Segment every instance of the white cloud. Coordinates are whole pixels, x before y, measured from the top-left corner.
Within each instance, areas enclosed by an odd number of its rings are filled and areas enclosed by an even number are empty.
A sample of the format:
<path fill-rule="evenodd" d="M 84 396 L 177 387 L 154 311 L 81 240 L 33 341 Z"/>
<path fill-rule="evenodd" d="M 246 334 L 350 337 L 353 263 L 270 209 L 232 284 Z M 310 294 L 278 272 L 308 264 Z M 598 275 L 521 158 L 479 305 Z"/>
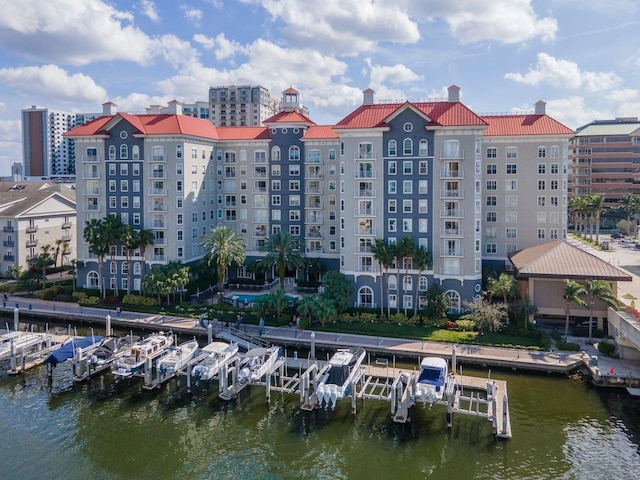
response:
<path fill-rule="evenodd" d="M 220 33 L 214 39 L 201 34 L 195 34 L 193 37 L 194 42 L 198 43 L 208 50 L 213 50 L 216 60 L 223 60 L 231 57 L 238 53 L 245 52 L 245 48 L 240 43 L 229 40 L 225 37 L 224 33 Z"/>
<path fill-rule="evenodd" d="M 597 119 L 604 119 L 612 117 L 612 112 L 607 109 L 600 109 L 589 106 L 583 97 L 576 96 L 547 101 L 546 113 L 561 123 L 574 130 L 581 126 L 591 122 Z"/>
<path fill-rule="evenodd" d="M 156 53 L 160 55 L 164 60 L 170 64 L 176 69 L 181 69 L 186 68 L 199 62 L 199 52 L 187 41 L 183 40 L 172 34 L 166 34 L 159 38 L 156 47 Z"/>
<path fill-rule="evenodd" d="M 96 84 L 92 78 L 86 75 L 79 73 L 71 75 L 66 71 L 55 65 L 45 65 L 16 68 L 6 68 L 0 69 L 0 83 L 13 88 L 20 93 L 26 96 L 46 99 L 51 102 L 53 101 L 73 103 L 81 103 L 86 101 L 95 102 L 103 102 L 107 96 L 106 89 Z"/>
<path fill-rule="evenodd" d="M 525 74 L 517 73 L 506 73 L 505 78 L 516 82 L 534 86 L 542 84 L 548 84 L 555 87 L 564 88 L 575 90 L 582 89 L 591 93 L 606 92 L 616 87 L 622 83 L 622 79 L 612 72 L 597 72 L 581 71 L 577 64 L 568 60 L 558 59 L 544 53 L 539 53 L 537 57 L 537 64 L 529 68 L 529 72 Z"/>
<path fill-rule="evenodd" d="M 506 44 L 517 43 L 537 38 L 547 41 L 553 40 L 558 30 L 556 19 L 549 17 L 539 18 L 533 9 L 532 0 L 461 0 L 453 1 L 431 0 L 406 0 L 406 6 L 412 14 L 427 21 L 442 19 L 447 23 L 454 37 L 458 38 L 461 43 L 466 44 L 488 40 Z"/>
<path fill-rule="evenodd" d="M 336 54 L 353 55 L 363 51 L 372 51 L 380 42 L 391 42 L 403 44 L 414 44 L 421 38 L 417 23 L 409 18 L 408 13 L 402 11 L 398 2 L 393 0 L 364 1 L 358 0 L 307 0 L 303 2 L 296 0 L 242 0 L 243 2 L 260 5 L 271 15 L 272 19 L 282 22 L 282 36 L 292 44 L 302 48 L 311 47 Z"/>
<path fill-rule="evenodd" d="M 184 5 L 180 7 L 183 10 L 185 18 L 189 21 L 197 25 L 202 18 L 203 14 L 202 10 L 198 9 L 194 7 Z"/>
<path fill-rule="evenodd" d="M 145 109 L 151 105 L 156 105 L 167 106 L 169 101 L 173 100 L 177 98 L 169 96 L 154 96 L 142 93 L 132 93 L 124 97 L 116 97 L 110 101 L 117 105 L 117 110 L 121 112 L 141 113 L 145 111 Z M 178 101 L 183 101 L 186 99 L 177 99 Z"/>
<path fill-rule="evenodd" d="M 7 50 L 30 59 L 78 65 L 99 61 L 124 60 L 146 65 L 153 56 L 154 40 L 132 25 L 133 18 L 130 13 L 118 11 L 110 5 L 99 0 L 30 0 L 26 2 L 19 2 L 8 0 L 0 0 L 0 44 Z"/>
<path fill-rule="evenodd" d="M 138 7 L 142 13 L 154 22 L 159 22 L 160 18 L 157 12 L 155 3 L 151 0 L 141 0 Z"/>
<path fill-rule="evenodd" d="M 423 77 L 417 74 L 404 65 L 398 64 L 391 66 L 371 65 L 371 59 L 368 58 L 364 60 L 368 64 L 370 71 L 370 79 L 372 85 L 379 85 L 386 82 L 398 84 L 401 83 L 409 83 L 419 81 L 423 79 Z"/>
<path fill-rule="evenodd" d="M 8 175 L 11 170 L 11 166 L 17 162 L 22 163 L 22 157 L 21 120 L 0 120 L 0 171 L 2 171 L 2 175 Z"/>

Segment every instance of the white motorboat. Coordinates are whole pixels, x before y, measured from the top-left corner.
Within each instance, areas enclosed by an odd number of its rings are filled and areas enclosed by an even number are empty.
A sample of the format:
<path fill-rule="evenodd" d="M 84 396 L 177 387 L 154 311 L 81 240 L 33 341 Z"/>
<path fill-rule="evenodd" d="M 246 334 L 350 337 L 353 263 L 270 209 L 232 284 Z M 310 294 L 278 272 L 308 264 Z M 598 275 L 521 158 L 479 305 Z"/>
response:
<path fill-rule="evenodd" d="M 337 401 L 348 395 L 350 386 L 362 373 L 360 368 L 366 354 L 365 350 L 361 347 L 351 347 L 351 348 L 338 350 L 329 361 L 329 370 L 322 377 L 317 388 L 316 393 L 318 400 L 320 406 L 335 408 Z"/>
<path fill-rule="evenodd" d="M 23 351 L 30 351 L 33 349 L 37 349 L 51 339 L 49 333 L 40 333 L 28 332 L 12 331 L 2 335 L 0 342 L 0 360 L 1 360 L 11 357 L 12 347 L 14 352 Z"/>
<path fill-rule="evenodd" d="M 187 363 L 193 359 L 199 347 L 198 342 L 194 339 L 173 347 L 169 347 L 167 354 L 161 358 L 158 362 L 157 368 L 162 377 L 168 377 L 180 371 Z"/>
<path fill-rule="evenodd" d="M 222 342 L 212 342 L 204 347 L 201 352 L 208 355 L 194 367 L 192 371 L 192 376 L 197 379 L 202 380 L 209 380 L 217 375 L 222 365 L 232 363 L 238 356 L 238 344 L 229 344 Z"/>
<path fill-rule="evenodd" d="M 95 369 L 100 369 L 109 365 L 114 362 L 117 357 L 123 350 L 139 341 L 139 337 L 130 335 L 119 337 L 111 335 L 104 338 L 94 351 L 91 354 L 88 361 Z"/>
<path fill-rule="evenodd" d="M 150 336 L 141 342 L 128 346 L 124 351 L 117 356 L 113 371 L 114 375 L 122 377 L 131 377 L 135 373 L 143 368 L 147 359 L 156 359 L 166 353 L 167 348 L 173 344 L 173 335 L 161 332 Z"/>
<path fill-rule="evenodd" d="M 433 404 L 442 400 L 445 388 L 446 379 L 448 374 L 448 368 L 447 361 L 438 357 L 427 357 L 422 360 L 420 367 L 420 372 L 416 386 L 415 397 L 416 401 L 421 401 L 425 407 L 428 404 L 430 408 Z"/>
<path fill-rule="evenodd" d="M 262 377 L 273 369 L 280 356 L 280 347 L 275 346 L 268 348 L 255 348 L 250 350 L 245 354 L 244 363 L 238 374 L 238 380 L 240 384 L 248 382 L 252 383 L 259 381 Z"/>

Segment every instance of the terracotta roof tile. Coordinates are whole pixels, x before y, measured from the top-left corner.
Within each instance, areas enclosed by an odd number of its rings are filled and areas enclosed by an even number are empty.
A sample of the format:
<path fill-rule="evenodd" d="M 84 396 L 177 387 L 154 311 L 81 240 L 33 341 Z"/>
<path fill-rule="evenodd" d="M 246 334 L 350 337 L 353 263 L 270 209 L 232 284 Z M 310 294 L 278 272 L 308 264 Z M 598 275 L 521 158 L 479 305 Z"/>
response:
<path fill-rule="evenodd" d="M 575 132 L 547 115 L 509 115 L 481 116 L 489 125 L 483 136 L 506 136 L 529 135 L 573 135 Z"/>
<path fill-rule="evenodd" d="M 409 105 L 420 111 L 432 120 L 431 125 L 454 126 L 485 126 L 484 120 L 460 102 L 406 102 L 404 103 L 396 103 L 363 105 L 336 124 L 335 129 L 348 129 L 371 128 L 386 126 L 385 120 L 399 109 Z"/>
<path fill-rule="evenodd" d="M 314 125 L 308 128 L 304 134 L 303 139 L 337 139 L 339 138 L 332 126 L 323 125 L 323 126 Z"/>
<path fill-rule="evenodd" d="M 631 281 L 632 277 L 620 269 L 580 249 L 560 240 L 551 242 L 521 250 L 509 256 L 517 273 L 516 277 L 525 278 L 531 277 L 538 278 L 556 278 L 580 280 L 591 279 L 597 279 L 617 281 Z"/>
<path fill-rule="evenodd" d="M 298 112 L 294 111 L 283 111 L 263 121 L 265 125 L 276 123 L 301 123 L 309 125 L 315 125 L 315 122 L 314 122 L 304 115 Z"/>
<path fill-rule="evenodd" d="M 267 127 L 259 126 L 248 126 L 246 127 L 218 127 L 217 130 L 220 140 L 270 140 Z"/>

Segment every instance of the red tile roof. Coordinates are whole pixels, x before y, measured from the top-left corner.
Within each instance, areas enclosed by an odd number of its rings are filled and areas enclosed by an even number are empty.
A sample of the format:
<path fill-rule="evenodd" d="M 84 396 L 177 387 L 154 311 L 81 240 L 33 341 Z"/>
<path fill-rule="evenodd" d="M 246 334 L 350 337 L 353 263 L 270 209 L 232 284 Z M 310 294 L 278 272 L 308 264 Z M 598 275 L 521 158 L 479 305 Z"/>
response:
<path fill-rule="evenodd" d="M 206 120 L 187 116 L 171 114 L 144 114 L 138 115 L 123 113 L 119 113 L 113 116 L 104 116 L 73 129 L 66 133 L 65 136 L 72 137 L 102 135 L 107 134 L 105 127 L 113 120 L 119 117 L 128 122 L 137 130 L 135 133 L 148 135 L 184 135 L 215 139 L 219 138 L 216 128 L 212 123 Z"/>
<path fill-rule="evenodd" d="M 337 139 L 339 138 L 332 126 L 322 125 L 323 126 L 315 125 L 308 128 L 304 134 L 303 139 Z"/>
<path fill-rule="evenodd" d="M 268 128 L 261 126 L 243 126 L 241 127 L 217 127 L 217 130 L 220 140 L 269 140 Z"/>
<path fill-rule="evenodd" d="M 290 87 L 281 93 L 286 94 L 298 94 L 299 92 L 295 89 L 292 87 Z"/>
<path fill-rule="evenodd" d="M 484 120 L 460 102 L 420 102 L 416 103 L 407 102 L 398 103 L 363 105 L 336 124 L 335 129 L 349 129 L 372 128 L 386 126 L 386 119 L 396 112 L 400 108 L 414 107 L 432 120 L 430 125 L 435 126 L 482 126 L 486 124 Z"/>
<path fill-rule="evenodd" d="M 294 111 L 283 111 L 263 121 L 264 124 L 267 125 L 275 123 L 285 123 L 289 124 L 300 123 L 308 125 L 315 125 L 315 122 L 314 122 L 304 115 L 298 112 Z"/>
<path fill-rule="evenodd" d="M 489 125 L 483 136 L 507 136 L 530 135 L 573 135 L 575 132 L 547 115 L 538 115 L 531 114 L 527 115 L 509 115 L 481 116 Z"/>

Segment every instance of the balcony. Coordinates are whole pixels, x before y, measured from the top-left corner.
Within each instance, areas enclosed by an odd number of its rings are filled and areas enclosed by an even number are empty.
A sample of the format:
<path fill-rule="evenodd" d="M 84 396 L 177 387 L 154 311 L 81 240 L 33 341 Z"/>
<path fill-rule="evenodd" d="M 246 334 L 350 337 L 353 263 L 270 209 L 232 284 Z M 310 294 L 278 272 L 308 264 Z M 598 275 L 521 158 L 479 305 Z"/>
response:
<path fill-rule="evenodd" d="M 354 230 L 354 234 L 360 236 L 377 236 L 377 229 L 374 227 L 360 227 L 356 226 Z"/>
<path fill-rule="evenodd" d="M 447 189 L 445 190 L 441 190 L 440 193 L 440 198 L 464 198 L 464 190 L 459 190 Z"/>
<path fill-rule="evenodd" d="M 84 171 L 82 175 L 82 179 L 85 180 L 92 180 L 99 179 L 101 178 L 100 173 L 101 172 L 95 171 L 88 172 Z"/>
<path fill-rule="evenodd" d="M 93 196 L 102 194 L 99 187 L 93 187 L 91 188 L 87 188 L 83 193 L 83 195 L 91 195 Z"/>
<path fill-rule="evenodd" d="M 321 201 L 317 202 L 307 202 L 307 205 L 306 203 L 305 208 L 312 209 L 323 209 L 323 202 Z"/>
<path fill-rule="evenodd" d="M 306 218 L 305 219 L 305 224 L 318 225 L 324 224 L 323 223 L 323 217 L 320 215 L 316 216 L 310 216 Z"/>
<path fill-rule="evenodd" d="M 356 254 L 372 254 L 373 246 L 371 245 L 359 245 L 355 247 L 354 252 Z"/>
<path fill-rule="evenodd" d="M 15 247 L 15 242 L 11 240 L 12 241 L 8 241 L 6 240 L 4 241 L 3 242 L 3 246 L 6 247 Z"/>
<path fill-rule="evenodd" d="M 38 240 L 36 239 L 32 240 L 28 240 L 25 242 L 25 246 L 28 248 L 37 246 L 38 242 Z"/>
<path fill-rule="evenodd" d="M 165 188 L 150 188 L 149 191 L 148 190 L 150 196 L 166 196 L 167 194 L 167 189 Z"/>
<path fill-rule="evenodd" d="M 34 225 L 30 225 L 25 228 L 25 231 L 27 234 L 36 233 L 38 229 L 38 227 Z"/>
<path fill-rule="evenodd" d="M 101 209 L 100 205 L 92 204 L 88 205 L 86 205 L 83 209 L 84 212 L 100 212 L 101 210 Z"/>
<path fill-rule="evenodd" d="M 151 161 L 154 162 L 165 162 L 166 159 L 164 154 L 156 154 L 151 156 Z"/>
<path fill-rule="evenodd" d="M 440 212 L 440 217 L 443 218 L 463 218 L 464 216 L 464 210 L 462 209 L 441 209 Z"/>
<path fill-rule="evenodd" d="M 153 261 L 163 261 L 163 262 L 167 260 L 167 256 L 165 255 L 151 255 L 151 256 L 150 260 Z"/>
<path fill-rule="evenodd" d="M 377 191 L 375 190 L 366 189 L 364 190 L 358 189 L 354 191 L 354 198 L 376 198 L 377 196 Z"/>
<path fill-rule="evenodd" d="M 323 234 L 321 232 L 317 231 L 310 231 L 305 233 L 305 238 L 321 239 L 323 238 Z"/>
<path fill-rule="evenodd" d="M 324 249 L 320 247 L 306 247 L 305 249 L 305 253 L 309 253 L 316 254 L 323 253 Z"/>
<path fill-rule="evenodd" d="M 464 149 L 451 149 L 449 150 L 441 150 L 440 153 L 440 158 L 443 159 L 464 159 Z"/>
<path fill-rule="evenodd" d="M 441 229 L 440 232 L 440 237 L 463 237 L 464 235 L 464 229 L 460 228 L 453 228 L 449 229 Z"/>
<path fill-rule="evenodd" d="M 464 269 L 461 267 L 446 267 L 444 268 L 440 268 L 439 273 L 440 275 L 459 276 L 463 276 L 464 274 Z"/>
<path fill-rule="evenodd" d="M 268 191 L 266 187 L 254 187 L 253 192 L 254 193 L 267 193 Z"/>
<path fill-rule="evenodd" d="M 464 179 L 464 170 L 458 170 L 444 169 L 440 171 L 440 179 Z"/>
<path fill-rule="evenodd" d="M 72 237 L 71 236 L 70 234 L 64 234 L 61 236 L 61 240 L 64 242 L 70 242 Z"/>
<path fill-rule="evenodd" d="M 369 217 L 373 216 L 374 218 L 377 214 L 377 212 L 376 208 L 355 208 L 354 211 L 354 216 L 357 217 Z"/>
<path fill-rule="evenodd" d="M 378 308 L 376 303 L 366 302 L 354 302 L 354 307 L 357 308 L 366 308 L 373 309 Z"/>
<path fill-rule="evenodd" d="M 14 227 L 10 225 L 8 226 L 3 226 L 2 231 L 5 232 L 10 233 L 15 231 Z"/>
<path fill-rule="evenodd" d="M 167 212 L 168 210 L 168 206 L 164 204 L 156 204 L 154 205 L 150 205 L 148 211 L 152 213 L 155 212 Z"/>
<path fill-rule="evenodd" d="M 374 170 L 370 171 L 355 171 L 354 174 L 354 179 L 376 179 L 377 177 L 377 172 Z"/>
<path fill-rule="evenodd" d="M 306 158 L 304 163 L 307 164 L 319 165 L 323 163 L 323 161 L 322 157 L 318 157 L 320 158 Z"/>
<path fill-rule="evenodd" d="M 263 179 L 268 178 L 268 174 L 265 172 L 253 172 L 252 177 L 252 179 Z"/>
<path fill-rule="evenodd" d="M 167 239 L 165 238 L 155 238 L 154 241 L 154 245 L 159 246 L 166 246 L 167 244 Z"/>
<path fill-rule="evenodd" d="M 357 265 L 355 269 L 357 273 L 358 272 L 371 273 L 376 273 L 377 271 L 377 266 L 375 265 Z"/>
<path fill-rule="evenodd" d="M 305 194 L 323 194 L 323 188 L 321 187 L 309 187 L 305 189 Z"/>
<path fill-rule="evenodd" d="M 440 256 L 443 257 L 464 257 L 464 249 L 458 248 L 441 248 L 440 251 Z"/>
<path fill-rule="evenodd" d="M 166 173 L 165 171 L 150 171 L 149 174 L 148 179 L 165 179 L 167 178 Z"/>
<path fill-rule="evenodd" d="M 368 151 L 366 152 L 355 152 L 354 155 L 354 160 L 377 160 L 377 152 L 373 151 Z"/>
<path fill-rule="evenodd" d="M 321 172 L 307 172 L 306 178 L 309 179 L 323 179 L 323 173 Z"/>
<path fill-rule="evenodd" d="M 90 163 L 98 162 L 100 159 L 101 158 L 97 155 L 83 155 L 82 160 L 82 162 L 92 162 Z"/>
<path fill-rule="evenodd" d="M 4 261 L 11 261 L 11 262 L 15 261 L 15 256 L 11 254 L 12 255 L 7 255 L 9 254 L 3 256 L 3 258 Z"/>

